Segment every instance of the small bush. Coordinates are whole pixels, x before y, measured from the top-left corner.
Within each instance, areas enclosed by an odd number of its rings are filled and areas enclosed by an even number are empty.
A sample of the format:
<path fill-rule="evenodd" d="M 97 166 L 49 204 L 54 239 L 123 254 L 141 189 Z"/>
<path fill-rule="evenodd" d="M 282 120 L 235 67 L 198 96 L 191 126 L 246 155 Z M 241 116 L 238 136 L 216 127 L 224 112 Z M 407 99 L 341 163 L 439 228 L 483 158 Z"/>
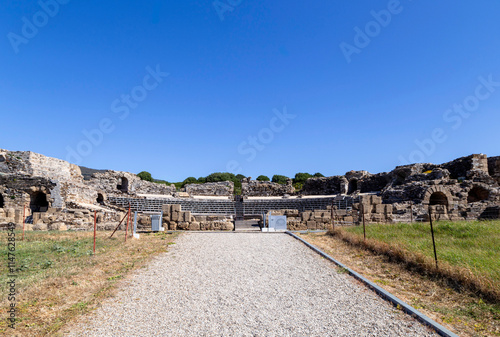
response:
<path fill-rule="evenodd" d="M 153 182 L 152 174 L 146 171 L 143 171 L 136 175 L 140 178 L 140 179 L 146 181 Z"/>

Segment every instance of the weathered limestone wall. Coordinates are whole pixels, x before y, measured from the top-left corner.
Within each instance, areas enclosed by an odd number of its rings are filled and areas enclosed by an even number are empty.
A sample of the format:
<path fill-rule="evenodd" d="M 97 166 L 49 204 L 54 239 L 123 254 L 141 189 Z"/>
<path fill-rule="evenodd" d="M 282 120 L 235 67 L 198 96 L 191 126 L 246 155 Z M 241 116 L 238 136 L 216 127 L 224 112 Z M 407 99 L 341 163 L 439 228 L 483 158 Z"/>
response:
<path fill-rule="evenodd" d="M 181 205 L 163 205 L 162 209 L 163 215 L 162 223 L 164 227 L 170 230 L 196 230 L 194 231 L 217 230 L 230 231 L 234 229 L 234 223 L 232 218 L 230 217 L 214 215 L 193 215 L 188 211 L 182 211 Z"/>
<path fill-rule="evenodd" d="M 261 196 L 265 197 L 270 196 L 283 196 L 287 194 L 289 195 L 295 193 L 295 189 L 292 184 L 292 180 L 290 178 L 287 182 L 287 184 L 283 185 L 276 183 L 263 181 L 251 180 L 251 178 L 247 178 L 242 181 L 242 196 Z"/>
<path fill-rule="evenodd" d="M 360 223 L 361 219 L 361 214 L 357 210 L 333 209 L 333 219 L 331 206 L 328 206 L 326 210 L 306 211 L 301 211 L 289 209 L 281 210 L 274 210 L 269 212 L 270 215 L 282 215 L 287 216 L 287 228 L 290 230 L 327 230 L 332 228 L 333 222 L 336 225 L 356 225 Z M 367 217 L 366 223 L 371 222 L 371 217 Z M 259 225 L 263 226 L 263 221 L 261 221 Z M 379 218 L 385 218 L 382 214 Z M 385 221 L 390 222 L 390 219 Z"/>
<path fill-rule="evenodd" d="M 201 196 L 232 196 L 234 193 L 234 183 L 229 181 L 222 182 L 215 182 L 200 184 L 187 184 L 185 187 L 186 192 L 190 195 Z"/>
<path fill-rule="evenodd" d="M 57 184 L 47 178 L 24 176 L 8 174 L 0 174 L 0 194 L 4 205 L 3 208 L 23 208 L 25 205 L 29 210 L 32 195 L 40 192 L 46 194 L 46 198 L 50 208 L 55 202 L 55 201 L 61 198 L 56 188 Z"/>
<path fill-rule="evenodd" d="M 0 149 L 0 173 L 34 177 L 41 177 L 51 180 L 55 185 L 52 192 L 54 200 L 52 202 L 53 207 L 65 207 L 66 202 L 93 204 L 97 197 L 97 193 L 93 191 L 84 184 L 82 175 L 79 167 L 62 160 L 45 156 L 29 151 L 9 151 Z"/>
<path fill-rule="evenodd" d="M 91 188 L 100 193 L 105 193 L 108 195 L 137 194 L 149 194 L 172 195 L 176 190 L 175 186 L 155 183 L 142 180 L 136 175 L 128 172 L 126 172 L 107 170 L 109 171 L 94 173 L 91 178 L 91 179 L 84 182 Z"/>
<path fill-rule="evenodd" d="M 94 215 L 93 211 L 88 209 L 71 209 L 67 208 L 62 210 L 49 208 L 47 212 L 30 212 L 26 208 L 25 215 L 27 222 L 29 216 L 32 216 L 30 223 L 25 223 L 25 230 L 93 230 Z M 97 211 L 97 228 L 100 230 L 113 230 L 118 224 L 125 214 L 121 212 L 115 212 L 103 209 Z M 22 229 L 23 215 L 24 209 L 19 207 L 9 207 L 7 208 L 0 208 L 0 228 L 5 228 L 9 222 L 15 223 L 18 229 Z M 124 223 L 120 229 L 124 229 Z"/>

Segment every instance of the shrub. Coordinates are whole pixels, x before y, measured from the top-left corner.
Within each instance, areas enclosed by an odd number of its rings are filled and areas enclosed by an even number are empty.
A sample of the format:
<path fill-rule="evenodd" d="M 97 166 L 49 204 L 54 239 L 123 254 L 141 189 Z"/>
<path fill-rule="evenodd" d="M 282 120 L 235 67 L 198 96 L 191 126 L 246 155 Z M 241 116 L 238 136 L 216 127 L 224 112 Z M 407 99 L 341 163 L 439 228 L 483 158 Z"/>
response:
<path fill-rule="evenodd" d="M 283 175 L 274 175 L 272 178 L 272 182 L 277 183 L 284 185 L 287 183 L 288 177 Z"/>
<path fill-rule="evenodd" d="M 261 176 L 257 177 L 257 181 L 270 181 L 270 178 L 264 175 L 259 175 Z"/>
<path fill-rule="evenodd" d="M 136 175 L 140 178 L 140 179 L 146 181 L 153 182 L 152 174 L 146 171 L 143 171 Z"/>
<path fill-rule="evenodd" d="M 313 177 L 311 174 L 307 173 L 297 173 L 295 176 L 294 180 L 294 184 L 304 184 L 306 180 Z"/>
<path fill-rule="evenodd" d="M 198 183 L 198 180 L 196 178 L 192 177 L 189 177 L 185 179 L 182 183 L 181 187 L 183 187 L 188 184 L 194 184 Z"/>

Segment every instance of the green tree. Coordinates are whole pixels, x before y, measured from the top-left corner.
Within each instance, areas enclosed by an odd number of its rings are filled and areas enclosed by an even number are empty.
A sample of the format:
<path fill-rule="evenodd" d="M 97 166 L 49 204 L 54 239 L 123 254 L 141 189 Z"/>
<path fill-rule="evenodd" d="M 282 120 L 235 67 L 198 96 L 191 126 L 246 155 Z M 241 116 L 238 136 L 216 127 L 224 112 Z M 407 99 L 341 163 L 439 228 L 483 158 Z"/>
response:
<path fill-rule="evenodd" d="M 293 181 L 294 184 L 299 184 L 303 185 L 307 179 L 314 177 L 311 174 L 307 173 L 297 173 Z"/>
<path fill-rule="evenodd" d="M 257 177 L 257 181 L 270 181 L 270 178 L 264 175 L 261 175 Z"/>
<path fill-rule="evenodd" d="M 206 181 L 208 182 L 212 182 L 231 181 L 236 182 L 237 180 L 236 176 L 234 174 L 226 172 L 215 172 L 217 173 L 213 173 L 206 177 Z"/>
<path fill-rule="evenodd" d="M 325 177 L 324 175 L 318 172 L 319 173 L 316 173 L 312 176 L 316 178 Z"/>
<path fill-rule="evenodd" d="M 195 178 L 193 177 L 189 177 L 185 179 L 182 183 L 182 187 L 183 187 L 188 184 L 195 184 L 199 181 Z"/>
<path fill-rule="evenodd" d="M 198 183 L 202 184 L 207 182 L 207 181 L 206 177 L 199 177 L 198 179 Z"/>
<path fill-rule="evenodd" d="M 152 174 L 146 171 L 143 171 L 137 174 L 137 175 L 141 180 L 150 181 L 148 182 L 153 182 Z"/>
<path fill-rule="evenodd" d="M 236 175 L 236 178 L 240 181 L 245 178 L 247 177 L 243 176 L 245 175 L 240 174 Z"/>
<path fill-rule="evenodd" d="M 277 183 L 284 185 L 288 182 L 287 181 L 289 178 L 283 175 L 274 175 L 272 178 L 272 182 Z"/>

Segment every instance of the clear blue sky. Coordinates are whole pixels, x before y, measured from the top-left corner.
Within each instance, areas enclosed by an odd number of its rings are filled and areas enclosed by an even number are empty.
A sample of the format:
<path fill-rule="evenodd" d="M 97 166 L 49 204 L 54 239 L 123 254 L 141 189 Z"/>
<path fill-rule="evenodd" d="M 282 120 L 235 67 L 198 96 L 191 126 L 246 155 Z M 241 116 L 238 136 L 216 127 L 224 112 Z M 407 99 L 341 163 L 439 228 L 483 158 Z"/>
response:
<path fill-rule="evenodd" d="M 500 93 L 500 2 L 492 0 L 458 2 L 449 0 L 353 1 L 281 1 L 256 2 L 245 0 L 200 1 L 88 1 L 64 0 L 56 7 L 53 0 L 31 1 L 3 0 L 0 4 L 0 149 L 28 150 L 63 159 L 68 158 L 84 166 L 138 172 L 148 170 L 157 178 L 178 182 L 188 176 L 198 177 L 232 168 L 248 176 L 281 174 L 292 176 L 297 172 L 320 172 L 326 175 L 344 174 L 348 170 L 388 171 L 407 160 L 439 163 L 474 153 L 499 155 Z M 296 117 L 283 122 L 274 118 L 276 110 Z M 468 110 L 451 110 L 454 104 L 465 105 Z M 100 136 L 92 131 L 100 127 L 107 132 Z M 94 145 L 84 135 L 85 130 L 93 135 Z M 162 76 L 150 77 L 158 66 Z"/>

